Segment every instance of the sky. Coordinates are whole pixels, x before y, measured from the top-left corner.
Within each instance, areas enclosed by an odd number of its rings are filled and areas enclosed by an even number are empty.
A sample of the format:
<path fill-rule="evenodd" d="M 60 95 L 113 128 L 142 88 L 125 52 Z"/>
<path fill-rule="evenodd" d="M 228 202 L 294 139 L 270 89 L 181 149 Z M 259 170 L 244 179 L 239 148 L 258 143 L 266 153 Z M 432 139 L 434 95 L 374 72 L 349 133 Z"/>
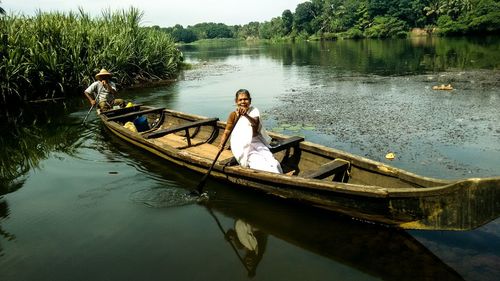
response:
<path fill-rule="evenodd" d="M 47 11 L 77 11 L 80 6 L 88 13 L 93 16 L 98 16 L 103 9 L 111 8 L 113 10 L 127 9 L 132 6 L 144 12 L 142 23 L 143 26 L 150 26 L 157 25 L 161 27 L 169 27 L 179 23 L 185 27 L 199 23 L 208 22 L 223 23 L 229 25 L 243 25 L 253 21 L 263 22 L 268 21 L 275 17 L 281 16 L 282 12 L 287 9 L 294 12 L 297 5 L 308 0 L 162 0 L 69 0 L 64 1 L 46 0 L 1 0 L 0 6 L 9 13 L 21 14 L 29 16 L 34 15 L 37 10 Z"/>

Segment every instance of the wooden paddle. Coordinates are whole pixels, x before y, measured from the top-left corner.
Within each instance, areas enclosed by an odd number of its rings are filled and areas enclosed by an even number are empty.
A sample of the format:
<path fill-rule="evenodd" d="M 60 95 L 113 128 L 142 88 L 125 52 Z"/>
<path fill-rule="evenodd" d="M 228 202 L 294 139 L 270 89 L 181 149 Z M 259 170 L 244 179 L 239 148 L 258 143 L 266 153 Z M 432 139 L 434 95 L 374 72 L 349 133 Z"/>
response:
<path fill-rule="evenodd" d="M 91 111 L 92 111 L 96 104 L 94 103 L 89 110 L 86 115 L 82 123 L 83 124 L 85 124 L 85 122 L 87 119 Z"/>
<path fill-rule="evenodd" d="M 241 116 L 239 114 L 233 126 L 229 132 L 226 139 L 224 141 L 209 169 L 205 175 L 203 177 L 197 187 L 191 194 L 201 195 L 205 184 L 207 179 L 210 174 L 220 155 L 224 149 L 226 144 L 230 137 L 232 132 L 236 126 L 237 122 Z"/>

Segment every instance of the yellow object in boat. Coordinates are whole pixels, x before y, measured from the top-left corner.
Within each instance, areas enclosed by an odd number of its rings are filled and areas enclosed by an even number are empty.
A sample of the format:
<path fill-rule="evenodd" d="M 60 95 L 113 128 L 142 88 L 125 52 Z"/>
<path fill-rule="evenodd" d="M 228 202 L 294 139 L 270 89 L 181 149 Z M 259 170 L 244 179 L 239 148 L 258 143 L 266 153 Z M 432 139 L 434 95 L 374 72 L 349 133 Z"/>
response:
<path fill-rule="evenodd" d="M 133 122 L 129 121 L 130 122 L 126 122 L 124 125 L 125 128 L 133 132 L 137 132 L 137 130 Z"/>
<path fill-rule="evenodd" d="M 395 154 L 391 152 L 391 153 L 386 154 L 386 159 L 391 160 L 395 159 Z"/>
<path fill-rule="evenodd" d="M 126 106 L 127 107 L 131 107 L 135 105 L 131 102 L 128 102 Z"/>

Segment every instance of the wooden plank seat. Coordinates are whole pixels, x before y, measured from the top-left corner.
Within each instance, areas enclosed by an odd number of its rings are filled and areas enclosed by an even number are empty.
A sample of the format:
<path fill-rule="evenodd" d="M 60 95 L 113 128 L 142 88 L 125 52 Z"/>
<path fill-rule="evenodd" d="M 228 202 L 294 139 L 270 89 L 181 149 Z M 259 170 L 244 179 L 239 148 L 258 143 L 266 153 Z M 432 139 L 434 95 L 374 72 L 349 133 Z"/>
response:
<path fill-rule="evenodd" d="M 161 137 L 170 134 L 178 132 L 184 130 L 186 131 L 186 136 L 190 136 L 188 130 L 191 128 L 199 127 L 204 125 L 208 125 L 213 124 L 214 126 L 219 119 L 217 118 L 208 118 L 210 119 L 199 120 L 201 121 L 188 122 L 184 124 L 181 124 L 177 125 L 167 128 L 156 130 L 156 131 L 145 134 L 143 136 L 148 139 Z"/>
<path fill-rule="evenodd" d="M 132 117 L 138 116 L 144 114 L 151 113 L 164 110 L 166 108 L 152 108 L 154 109 L 149 109 L 145 110 L 132 112 L 120 115 L 115 116 L 108 118 L 108 121 L 112 121 Z"/>
<path fill-rule="evenodd" d="M 271 145 L 270 151 L 273 153 L 275 153 L 288 148 L 298 146 L 299 143 L 305 140 L 304 139 L 303 137 L 296 136 L 292 136 L 292 137 L 279 141 L 277 145 Z"/>
<path fill-rule="evenodd" d="M 304 141 L 304 137 L 293 136 L 292 137 L 279 141 L 276 145 L 271 145 L 270 150 L 273 153 L 275 153 L 288 148 L 290 147 L 297 146 L 300 142 Z M 219 161 L 219 164 L 227 166 L 231 166 L 239 164 L 238 163 L 234 156 L 230 158 L 228 158 L 221 161 Z"/>
<path fill-rule="evenodd" d="M 305 173 L 303 177 L 307 178 L 316 179 L 323 179 L 328 177 L 334 175 L 332 181 L 347 182 L 348 178 L 344 176 L 348 170 L 350 164 L 348 161 L 341 159 L 335 159 L 322 165 L 316 170 Z"/>

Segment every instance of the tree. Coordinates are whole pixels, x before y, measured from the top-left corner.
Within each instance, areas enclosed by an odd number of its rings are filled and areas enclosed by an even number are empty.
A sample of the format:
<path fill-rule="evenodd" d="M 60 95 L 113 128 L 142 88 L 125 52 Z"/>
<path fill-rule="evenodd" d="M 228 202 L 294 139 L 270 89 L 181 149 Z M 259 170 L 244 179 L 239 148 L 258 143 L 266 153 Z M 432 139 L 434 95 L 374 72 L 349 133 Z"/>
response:
<path fill-rule="evenodd" d="M 259 34 L 260 38 L 266 39 L 270 39 L 284 36 L 283 26 L 282 19 L 279 17 L 275 18 L 274 18 L 269 22 L 265 22 L 261 24 L 259 30 Z"/>
<path fill-rule="evenodd" d="M 288 10 L 283 11 L 282 15 L 281 19 L 282 18 L 283 29 L 284 35 L 288 35 L 292 31 L 293 23 L 293 15 L 291 11 L 287 9 Z"/>
<path fill-rule="evenodd" d="M 226 38 L 233 38 L 233 35 L 231 29 L 226 25 L 222 23 L 216 23 L 210 22 L 212 23 L 200 23 L 193 26 L 192 27 L 188 26 L 188 29 L 190 29 L 195 32 L 198 39 L 203 39 Z"/>
<path fill-rule="evenodd" d="M 407 27 L 405 22 L 394 17 L 386 16 L 376 16 L 373 21 L 373 25 L 365 30 L 365 36 L 371 38 L 377 38 L 398 37 L 402 37 L 406 36 Z"/>
<path fill-rule="evenodd" d="M 388 12 L 391 6 L 393 6 L 394 2 L 393 0 L 369 0 L 368 3 L 368 10 L 371 17 L 374 18 L 377 16 L 385 16 Z"/>
<path fill-rule="evenodd" d="M 326 31 L 331 32 L 339 32 L 348 30 L 354 27 L 357 29 L 362 28 L 362 29 L 369 24 L 369 17 L 367 9 L 367 0 L 325 0 L 325 3 L 323 7 L 321 17 L 325 18 L 324 20 L 328 24 L 326 27 Z"/>
<path fill-rule="evenodd" d="M 182 25 L 176 24 L 172 29 L 171 33 L 175 41 L 178 42 L 190 43 L 196 41 L 197 37 L 194 31 L 190 29 L 184 29 Z"/>
<path fill-rule="evenodd" d="M 496 32 L 497 34 L 500 30 L 500 2 L 493 0 L 479 0 L 475 9 L 471 10 L 467 17 L 469 20 L 468 24 L 471 32 L 488 32 L 492 33 Z"/>
<path fill-rule="evenodd" d="M 242 26 L 239 30 L 238 33 L 238 37 L 247 39 L 248 38 L 257 38 L 259 37 L 259 33 L 260 23 L 258 22 L 251 22 L 247 24 Z"/>
<path fill-rule="evenodd" d="M 304 2 L 297 5 L 294 16 L 294 23 L 296 27 L 299 32 L 304 31 L 308 34 L 312 34 L 313 32 L 312 31 L 311 22 L 316 16 L 314 9 L 313 3 L 309 2 Z"/>
<path fill-rule="evenodd" d="M 429 22 L 430 22 L 434 23 L 437 19 L 443 12 L 444 8 L 442 3 L 445 2 L 442 0 L 431 0 L 424 8 L 425 15 L 429 18 Z"/>

